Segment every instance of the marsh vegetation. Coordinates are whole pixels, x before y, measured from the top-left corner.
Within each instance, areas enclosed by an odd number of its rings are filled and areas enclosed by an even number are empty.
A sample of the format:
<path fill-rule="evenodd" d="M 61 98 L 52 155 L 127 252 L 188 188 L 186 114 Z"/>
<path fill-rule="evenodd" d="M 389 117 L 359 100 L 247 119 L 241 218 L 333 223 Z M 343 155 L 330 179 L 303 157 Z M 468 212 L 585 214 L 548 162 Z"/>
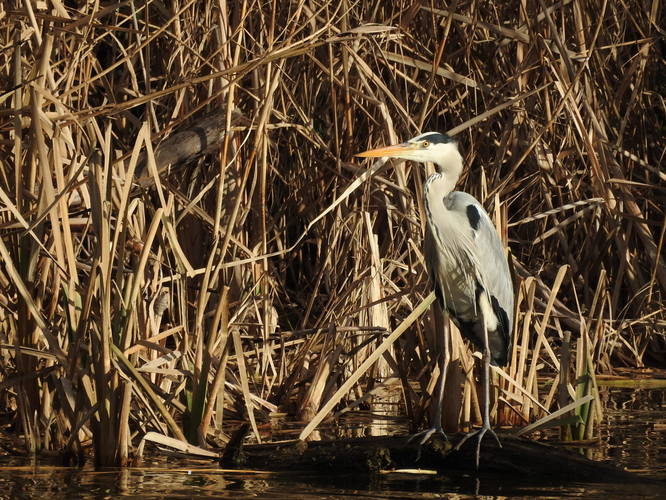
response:
<path fill-rule="evenodd" d="M 79 457 L 92 451 L 98 465 L 123 464 L 143 451 L 146 436 L 161 443 L 172 437 L 187 451 L 223 447 L 238 422 L 249 422 L 254 441 L 270 440 L 275 415 L 305 423 L 370 408 L 384 390 L 400 387 L 399 406 L 416 428 L 423 425 L 436 378 L 436 316 L 426 312 L 431 296 L 422 254 L 422 186 L 428 172 L 411 163 L 360 164 L 352 154 L 429 129 L 450 133 L 460 142 L 467 168 L 458 186 L 482 201 L 508 248 L 516 293 L 515 340 L 509 365 L 496 373 L 492 418 L 497 426 L 525 426 L 553 413 L 565 439 L 590 440 L 601 417 L 595 375 L 623 367 L 663 366 L 666 361 L 664 234 L 664 75 L 662 7 L 658 2 L 552 1 L 435 3 L 366 1 L 211 2 L 207 0 L 100 3 L 14 0 L 0 4 L 0 407 L 5 422 L 3 447 L 15 451 L 56 451 Z M 457 336 L 445 415 L 447 429 L 464 429 L 481 421 L 472 354 Z M 398 327 L 406 332 L 363 372 L 357 370 Z M 331 399 L 353 377 L 349 389 Z M 576 401 L 570 412 L 555 413 Z"/>

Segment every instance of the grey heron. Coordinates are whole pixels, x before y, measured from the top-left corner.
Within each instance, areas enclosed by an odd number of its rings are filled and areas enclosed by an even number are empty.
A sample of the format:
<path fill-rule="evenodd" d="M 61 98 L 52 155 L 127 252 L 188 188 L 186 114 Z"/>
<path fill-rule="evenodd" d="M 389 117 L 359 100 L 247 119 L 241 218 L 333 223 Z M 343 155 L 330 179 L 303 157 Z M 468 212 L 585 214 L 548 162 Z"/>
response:
<path fill-rule="evenodd" d="M 482 351 L 484 392 L 483 423 L 481 429 L 466 435 L 458 445 L 458 450 L 469 437 L 477 435 L 476 464 L 478 469 L 481 439 L 488 430 L 501 446 L 489 423 L 489 367 L 491 363 L 502 366 L 506 364 L 511 350 L 513 325 L 514 293 L 508 263 L 499 237 L 490 218 L 479 201 L 467 193 L 454 190 L 463 168 L 463 161 L 456 142 L 447 135 L 436 132 L 426 132 L 403 143 L 358 153 L 359 157 L 389 157 L 435 164 L 436 170 L 425 182 L 423 193 L 427 227 L 424 246 L 424 253 L 429 275 L 444 317 L 443 339 L 440 355 L 441 370 L 438 382 L 433 420 L 430 429 L 416 436 L 422 436 L 420 444 L 424 444 L 433 434 L 438 433 L 446 438 L 441 424 L 443 396 L 449 359 L 450 317 L 454 320 L 463 335 Z"/>

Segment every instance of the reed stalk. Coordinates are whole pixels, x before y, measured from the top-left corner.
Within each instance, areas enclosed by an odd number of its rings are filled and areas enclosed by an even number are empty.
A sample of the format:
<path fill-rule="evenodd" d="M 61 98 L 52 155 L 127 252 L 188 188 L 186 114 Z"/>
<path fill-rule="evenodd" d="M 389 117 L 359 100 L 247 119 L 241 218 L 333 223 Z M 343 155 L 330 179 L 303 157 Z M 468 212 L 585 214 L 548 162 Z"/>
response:
<path fill-rule="evenodd" d="M 0 4 L 0 376 L 0 411 L 14 416 L 16 432 L 27 451 L 61 450 L 74 457 L 92 450 L 99 465 L 124 464 L 149 442 L 189 441 L 178 448 L 222 447 L 240 421 L 251 423 L 253 440 L 269 439 L 271 413 L 313 418 L 299 425 L 310 433 L 321 422 L 377 402 L 375 387 L 401 382 L 401 408 L 418 428 L 426 421 L 436 373 L 438 320 L 417 307 L 431 296 L 422 248 L 424 226 L 422 188 L 428 169 L 405 162 L 359 164 L 353 153 L 436 129 L 456 136 L 468 166 L 458 188 L 476 196 L 487 209 L 507 246 L 517 294 L 514 344 L 510 365 L 496 372 L 493 424 L 523 426 L 568 407 L 582 419 L 576 436 L 591 439 L 601 416 L 595 374 L 665 363 L 664 172 L 660 169 L 664 126 L 662 5 L 658 2 L 557 2 L 417 4 L 412 2 L 222 1 L 199 0 L 165 6 L 155 2 L 111 4 L 13 1 Z M 447 430 L 472 426 L 480 420 L 474 356 L 455 331 L 445 414 Z M 570 363 L 564 362 L 566 332 L 571 332 Z M 409 317 L 410 326 L 385 344 Z"/>

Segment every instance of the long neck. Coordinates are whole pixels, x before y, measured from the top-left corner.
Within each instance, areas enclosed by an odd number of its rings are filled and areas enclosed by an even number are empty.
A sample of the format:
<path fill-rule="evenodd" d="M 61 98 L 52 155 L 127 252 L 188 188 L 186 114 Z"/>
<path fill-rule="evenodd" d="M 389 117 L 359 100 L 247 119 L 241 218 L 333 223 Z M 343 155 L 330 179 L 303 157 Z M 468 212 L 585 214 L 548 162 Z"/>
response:
<path fill-rule="evenodd" d="M 437 171 L 427 178 L 424 188 L 424 194 L 428 200 L 430 194 L 431 195 L 441 198 L 447 195 L 453 191 L 458 180 L 458 176 L 453 178 L 437 168 Z"/>
<path fill-rule="evenodd" d="M 435 164 L 437 174 L 430 177 L 426 184 L 431 183 L 436 183 L 436 188 L 439 195 L 444 196 L 453 191 L 462 172 L 463 166 L 463 159 L 456 146 L 453 143 L 450 148 L 447 148 Z"/>
<path fill-rule="evenodd" d="M 449 207 L 445 198 L 451 193 L 454 186 L 447 178 L 446 176 L 439 172 L 434 172 L 425 182 L 423 194 L 424 206 L 427 216 L 428 225 L 432 231 L 430 224 L 434 219 L 433 211 L 437 210 L 441 216 L 446 216 L 449 210 L 442 210 Z"/>
<path fill-rule="evenodd" d="M 424 198 L 426 209 L 430 210 L 430 206 L 437 206 L 434 204 L 442 204 L 445 197 L 453 191 L 462 171 L 462 157 L 456 148 L 452 148 L 435 164 L 436 168 L 436 172 L 428 177 L 424 186 Z"/>

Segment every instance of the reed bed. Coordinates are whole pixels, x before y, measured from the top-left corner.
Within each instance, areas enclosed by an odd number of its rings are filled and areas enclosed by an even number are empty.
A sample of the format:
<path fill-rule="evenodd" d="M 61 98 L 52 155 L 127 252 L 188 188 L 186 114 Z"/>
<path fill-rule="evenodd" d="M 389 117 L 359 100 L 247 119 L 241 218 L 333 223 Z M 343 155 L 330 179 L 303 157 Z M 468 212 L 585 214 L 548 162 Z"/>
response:
<path fill-rule="evenodd" d="M 666 361 L 664 234 L 664 43 L 661 2 L 550 1 L 486 2 L 281 1 L 76 2 L 16 0 L 0 4 L 0 400 L 6 426 L 5 449 L 32 451 L 57 450 L 79 457 L 92 447 L 98 465 L 125 464 L 151 441 L 196 454 L 225 444 L 238 421 L 248 422 L 257 441 L 274 439 L 271 424 L 280 414 L 304 424 L 378 404 L 383 389 L 400 388 L 399 405 L 416 427 L 424 425 L 437 371 L 435 338 L 442 319 L 427 311 L 431 296 L 422 251 L 424 223 L 421 190 L 428 171 L 411 163 L 362 164 L 352 154 L 431 129 L 456 135 L 468 167 L 458 186 L 483 202 L 508 248 L 517 296 L 515 338 L 510 365 L 495 373 L 493 419 L 496 425 L 524 426 L 547 416 L 571 438 L 590 439 L 600 415 L 594 373 L 611 373 L 613 368 L 657 365 Z M 456 336 L 445 416 L 447 429 L 463 429 L 479 421 L 473 356 Z M 385 341 L 396 328 L 406 332 L 390 345 Z"/>

